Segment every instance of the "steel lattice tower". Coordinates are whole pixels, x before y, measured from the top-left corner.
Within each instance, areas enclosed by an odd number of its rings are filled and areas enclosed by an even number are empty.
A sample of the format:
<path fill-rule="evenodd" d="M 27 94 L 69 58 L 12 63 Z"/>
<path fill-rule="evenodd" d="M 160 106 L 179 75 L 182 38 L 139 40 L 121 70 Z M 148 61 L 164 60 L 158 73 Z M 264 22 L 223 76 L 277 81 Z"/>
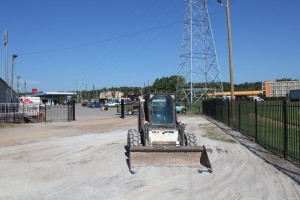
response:
<path fill-rule="evenodd" d="M 206 97 L 208 93 L 223 92 L 223 87 L 215 47 L 207 5 L 207 0 L 186 0 L 186 9 L 184 23 L 184 27 L 181 51 L 177 84 L 177 98 L 180 99 L 188 100 L 191 106 L 198 101 Z"/>

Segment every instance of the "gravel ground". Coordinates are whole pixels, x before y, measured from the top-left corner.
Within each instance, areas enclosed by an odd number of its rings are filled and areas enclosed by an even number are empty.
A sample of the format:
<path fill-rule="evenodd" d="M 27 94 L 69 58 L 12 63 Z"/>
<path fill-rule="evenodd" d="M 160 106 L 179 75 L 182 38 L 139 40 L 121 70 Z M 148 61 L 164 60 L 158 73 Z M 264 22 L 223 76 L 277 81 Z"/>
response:
<path fill-rule="evenodd" d="M 253 146 L 244 143 L 233 134 L 227 134 L 227 128 L 211 122 L 202 116 L 188 116 L 180 115 L 180 119 L 188 124 L 186 132 L 196 134 L 198 141 L 198 145 L 205 145 L 209 152 L 209 156 L 214 172 L 210 173 L 206 172 L 198 173 L 199 168 L 160 166 L 149 166 L 137 168 L 137 173 L 133 175 L 128 170 L 125 146 L 127 141 L 127 130 L 137 126 L 137 116 L 126 116 L 125 119 L 121 119 L 114 108 L 107 111 L 85 108 L 78 106 L 76 113 L 76 121 L 70 122 L 27 124 L 15 125 L 11 127 L 0 128 L 0 199 L 152 199 L 170 199 L 174 200 L 193 199 L 300 199 L 300 185 L 296 179 L 253 151 Z M 295 174 L 299 174 L 299 168 L 293 168 Z"/>

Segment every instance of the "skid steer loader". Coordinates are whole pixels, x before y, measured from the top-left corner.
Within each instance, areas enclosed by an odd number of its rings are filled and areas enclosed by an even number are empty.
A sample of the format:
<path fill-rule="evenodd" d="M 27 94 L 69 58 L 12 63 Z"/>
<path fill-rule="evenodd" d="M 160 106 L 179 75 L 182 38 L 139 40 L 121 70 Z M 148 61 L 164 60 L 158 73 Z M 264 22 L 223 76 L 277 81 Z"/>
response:
<path fill-rule="evenodd" d="M 212 172 L 211 164 L 208 158 L 206 150 L 204 146 L 197 146 L 197 141 L 194 134 L 185 133 L 185 127 L 186 125 L 178 120 L 175 105 L 175 95 L 171 94 L 148 94 L 139 97 L 138 129 L 129 129 L 127 138 L 129 169 L 130 173 L 135 173 L 134 167 L 139 166 L 147 166 L 151 165 L 158 166 L 162 165 L 181 166 L 198 166 L 201 164 L 207 168 L 209 172 Z"/>

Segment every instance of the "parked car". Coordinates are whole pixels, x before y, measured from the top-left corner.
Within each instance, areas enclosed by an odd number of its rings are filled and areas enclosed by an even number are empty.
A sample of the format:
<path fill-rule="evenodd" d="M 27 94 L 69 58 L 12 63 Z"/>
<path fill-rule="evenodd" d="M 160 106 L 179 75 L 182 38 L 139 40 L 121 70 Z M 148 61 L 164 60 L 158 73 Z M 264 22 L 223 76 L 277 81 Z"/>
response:
<path fill-rule="evenodd" d="M 180 113 L 183 113 L 188 110 L 186 108 L 185 106 L 182 106 L 177 103 L 176 104 L 176 112 L 178 113 L 182 112 Z"/>
<path fill-rule="evenodd" d="M 117 107 L 116 106 L 120 105 L 120 103 L 115 101 L 113 102 L 107 102 L 106 101 L 105 106 L 113 107 Z"/>
<path fill-rule="evenodd" d="M 91 103 L 89 106 L 89 108 L 100 108 L 100 103 L 98 102 L 93 102 L 95 103 Z"/>
<path fill-rule="evenodd" d="M 253 100 L 259 102 L 263 102 L 265 100 L 259 97 L 254 97 Z"/>
<path fill-rule="evenodd" d="M 87 100 L 83 100 L 82 102 L 82 106 L 85 107 L 89 106 L 89 103 L 91 103 Z"/>

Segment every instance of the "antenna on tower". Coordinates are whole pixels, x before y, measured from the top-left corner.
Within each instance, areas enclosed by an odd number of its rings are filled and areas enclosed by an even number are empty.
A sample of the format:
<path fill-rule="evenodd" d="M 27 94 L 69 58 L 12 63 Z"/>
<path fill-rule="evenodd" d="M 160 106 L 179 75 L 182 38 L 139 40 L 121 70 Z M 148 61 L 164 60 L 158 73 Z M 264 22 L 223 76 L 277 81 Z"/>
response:
<path fill-rule="evenodd" d="M 186 9 L 184 23 L 184 28 L 182 42 L 177 84 L 176 93 L 178 99 L 188 101 L 190 106 L 190 107 L 195 104 L 201 99 L 206 99 L 209 93 L 213 95 L 217 92 L 223 92 L 223 86 L 215 47 L 207 5 L 207 0 L 185 0 L 186 4 Z"/>

